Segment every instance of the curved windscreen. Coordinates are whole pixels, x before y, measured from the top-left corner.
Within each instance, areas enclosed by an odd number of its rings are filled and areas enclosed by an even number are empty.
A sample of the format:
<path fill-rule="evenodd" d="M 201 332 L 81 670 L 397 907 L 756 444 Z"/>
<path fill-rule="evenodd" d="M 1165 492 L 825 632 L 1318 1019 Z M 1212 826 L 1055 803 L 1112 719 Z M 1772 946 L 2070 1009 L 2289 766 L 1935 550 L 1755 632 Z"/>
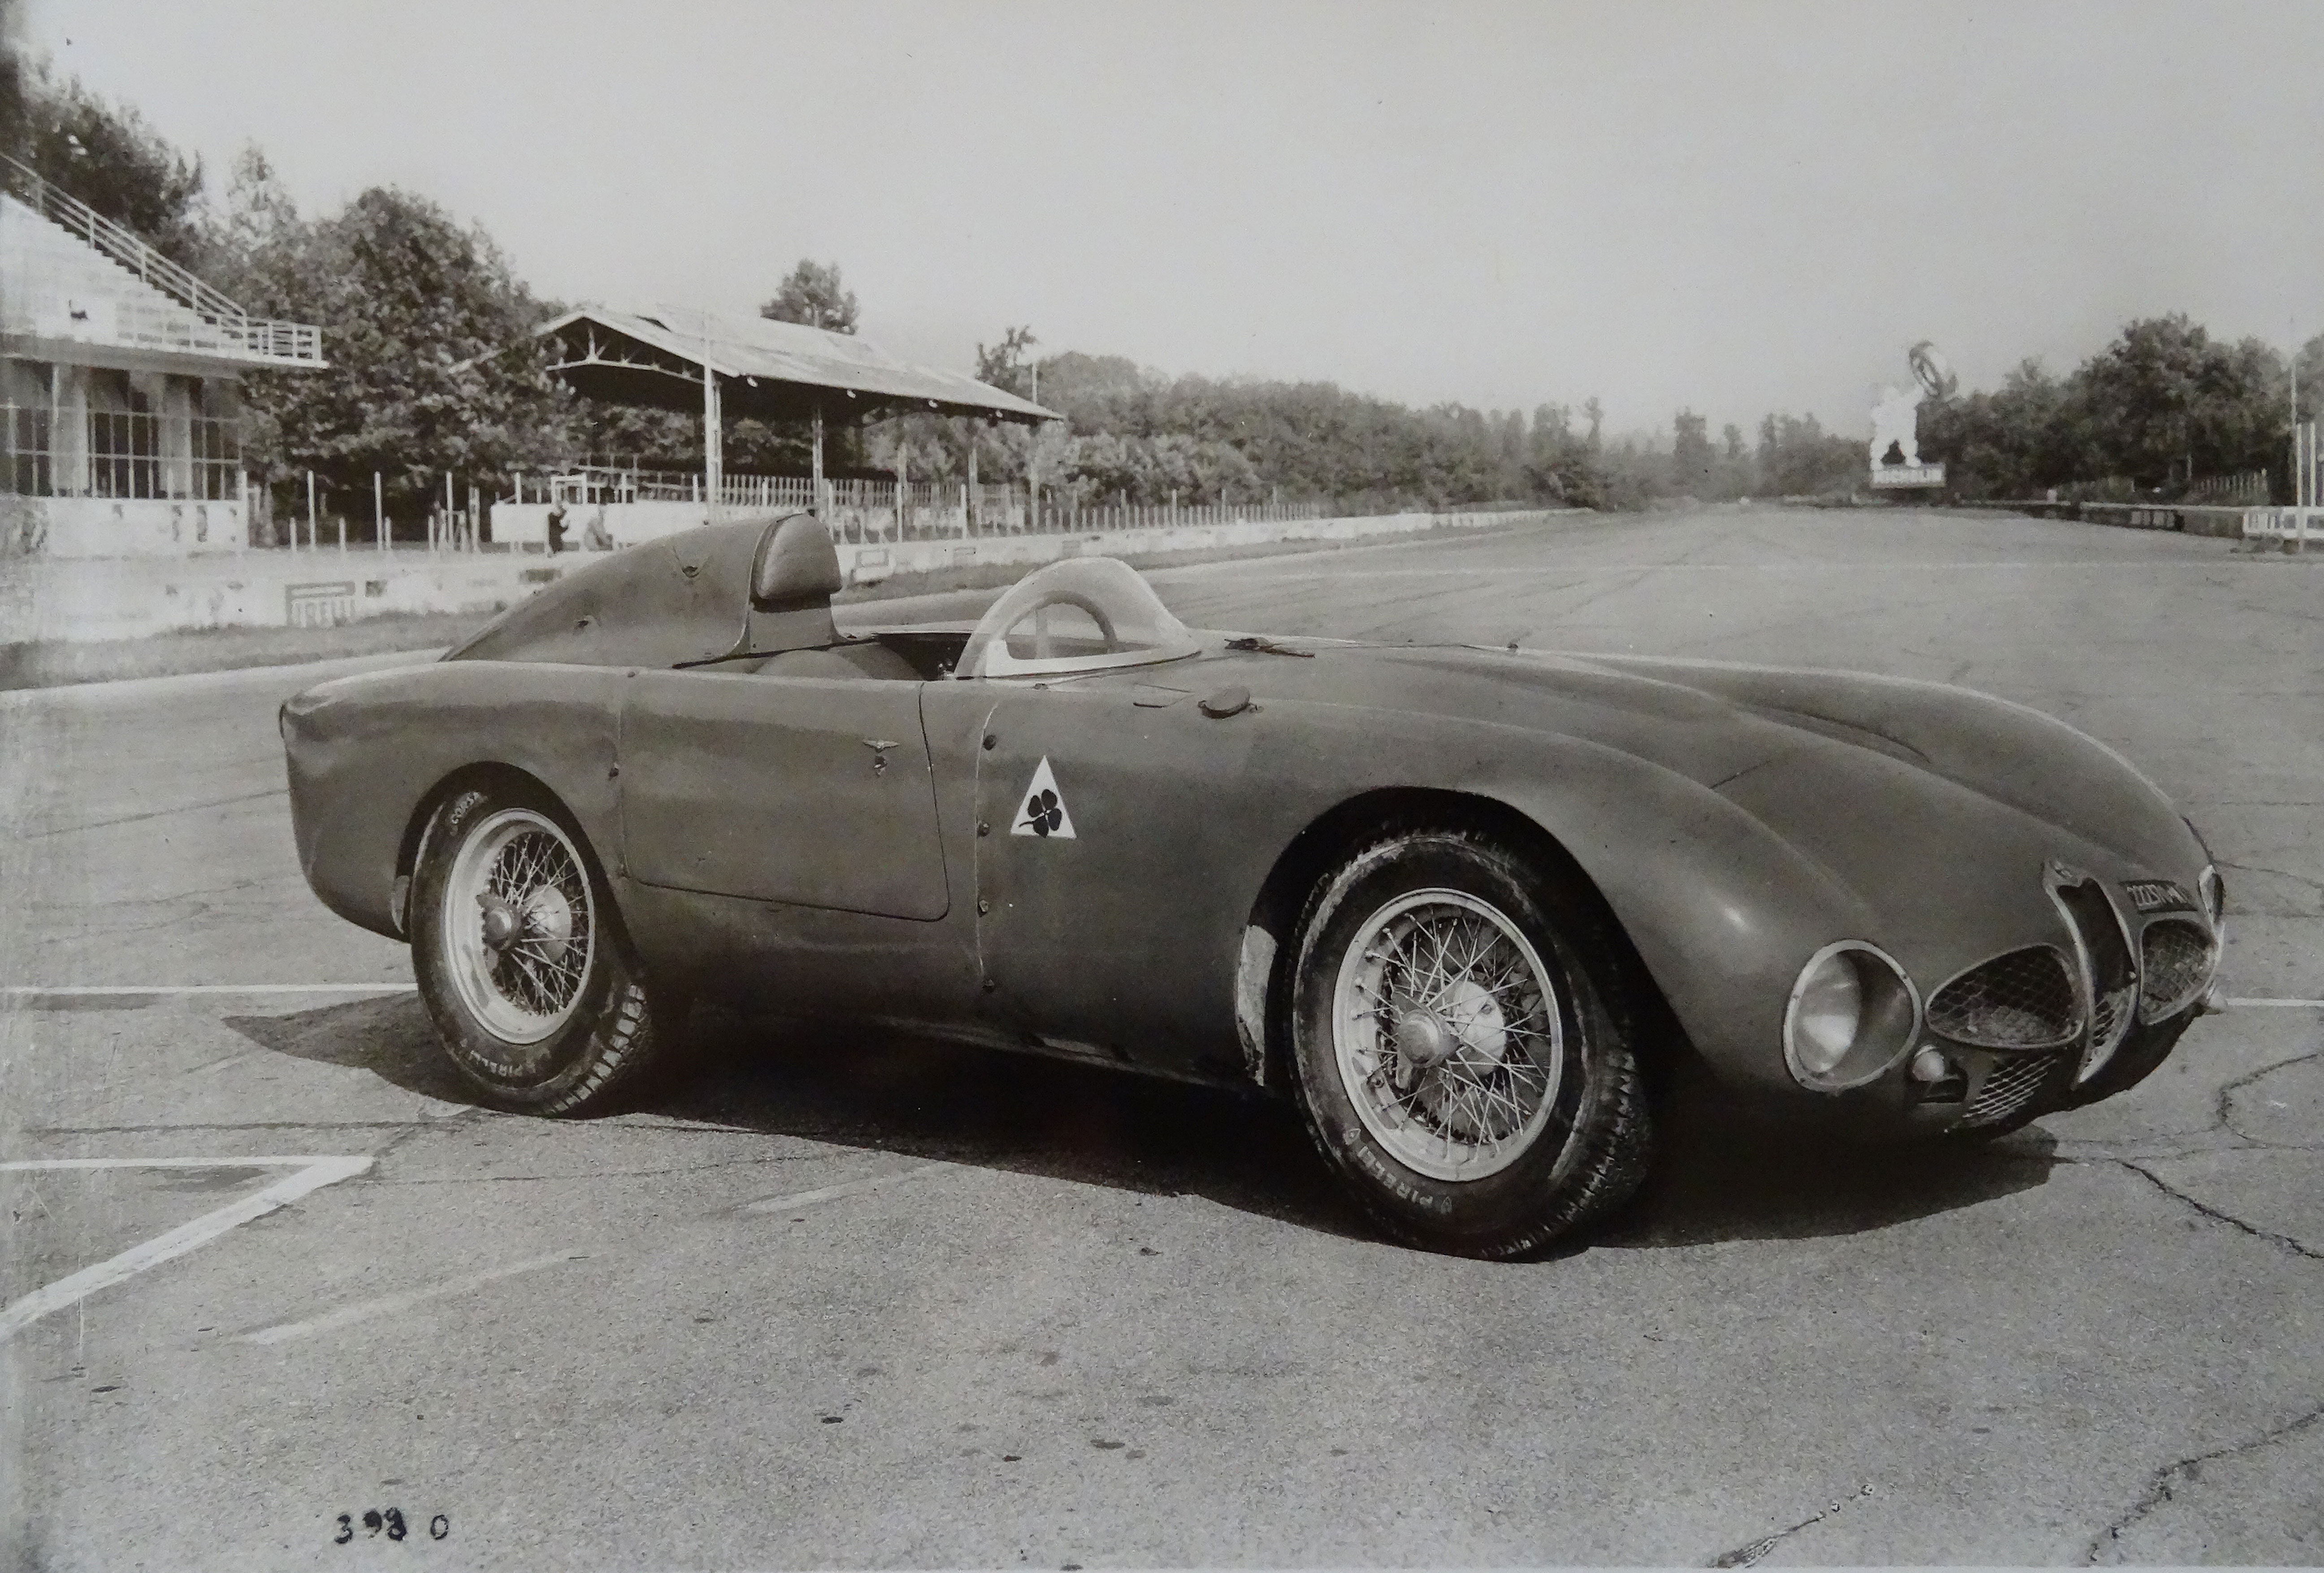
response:
<path fill-rule="evenodd" d="M 1076 672 L 1171 660 L 1195 652 L 1197 643 L 1131 568 L 1112 558 L 1078 558 L 1050 564 L 1028 575 L 993 604 L 971 634 L 954 671 L 962 678 Z"/>

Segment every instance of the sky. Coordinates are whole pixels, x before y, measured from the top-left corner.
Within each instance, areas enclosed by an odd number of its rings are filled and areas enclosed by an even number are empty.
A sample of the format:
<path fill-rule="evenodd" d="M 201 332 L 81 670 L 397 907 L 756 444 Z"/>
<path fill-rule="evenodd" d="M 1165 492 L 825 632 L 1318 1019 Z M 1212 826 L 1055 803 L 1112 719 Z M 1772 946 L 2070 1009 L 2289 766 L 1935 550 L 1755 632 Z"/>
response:
<path fill-rule="evenodd" d="M 2135 318 L 2182 310 L 2219 336 L 2288 345 L 2324 328 L 2324 4 L 2222 5 L 1632 0 L 1632 4 L 1130 3 L 500 3 L 496 0 L 26 0 L 21 42 L 206 160 L 217 190 L 243 145 L 260 145 L 309 217 L 376 185 L 402 186 L 484 227 L 538 293 L 562 300 L 752 310 L 802 256 L 836 263 L 862 303 L 862 332 L 895 353 L 964 370 L 1010 325 L 1029 325 L 1041 350 L 1120 354 L 1167 373 L 1326 380 L 1404 403 L 1505 408 L 1601 399 L 1612 431 L 1665 430 L 1682 406 L 1750 430 L 1772 410 L 1861 435 L 1880 384 L 1907 381 L 1906 347 L 1932 339 L 1969 386 L 1989 386 L 2027 356 L 2068 371 Z"/>

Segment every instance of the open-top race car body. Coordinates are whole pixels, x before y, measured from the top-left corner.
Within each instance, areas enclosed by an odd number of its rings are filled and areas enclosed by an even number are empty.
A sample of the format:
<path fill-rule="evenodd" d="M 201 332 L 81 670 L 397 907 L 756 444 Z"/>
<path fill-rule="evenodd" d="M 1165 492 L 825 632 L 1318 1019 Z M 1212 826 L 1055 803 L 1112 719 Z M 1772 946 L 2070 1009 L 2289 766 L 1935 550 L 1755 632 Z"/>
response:
<path fill-rule="evenodd" d="M 1122 563 L 1074 557 L 1029 572 L 973 627 L 906 627 L 842 638 L 828 609 L 841 574 L 823 527 L 799 515 L 700 528 L 571 572 L 438 662 L 326 681 L 283 708 L 297 847 L 311 886 L 341 916 L 411 944 L 422 995 L 455 1064 L 500 1106 L 581 1113 L 633 1091 L 698 998 L 793 1016 L 848 1018 L 1176 1077 L 1286 1090 L 1361 1204 L 1399 1238 L 1476 1255 L 1520 1254 L 1603 1213 L 1632 1190 L 1648 1161 L 1648 1084 L 1692 1060 L 1736 1099 L 1877 1131 L 1983 1135 L 2128 1087 L 2159 1064 L 2207 998 L 2220 945 L 2218 876 L 2191 826 L 2117 754 L 2034 710 L 1941 685 L 1839 673 L 1487 648 L 1240 637 L 1186 630 Z"/>

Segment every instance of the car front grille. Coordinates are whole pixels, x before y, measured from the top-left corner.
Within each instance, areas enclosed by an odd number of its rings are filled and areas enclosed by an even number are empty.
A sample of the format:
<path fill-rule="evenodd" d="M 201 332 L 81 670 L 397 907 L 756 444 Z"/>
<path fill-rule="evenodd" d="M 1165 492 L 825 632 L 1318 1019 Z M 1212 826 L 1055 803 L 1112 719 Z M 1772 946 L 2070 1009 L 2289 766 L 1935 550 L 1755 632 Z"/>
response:
<path fill-rule="evenodd" d="M 2076 931 L 2089 975 L 2089 981 L 2093 1026 L 2082 1056 L 2081 1075 L 2091 1075 L 2113 1053 L 2131 1023 L 2138 993 L 2138 969 L 2122 925 L 2103 889 L 2095 880 L 2081 879 L 2053 884 L 2053 896 Z"/>
<path fill-rule="evenodd" d="M 2179 920 L 2163 920 L 2149 923 L 2142 940 L 2143 976 L 2141 1014 L 2148 1022 L 2169 1016 L 2190 1003 L 2205 987 L 2210 968 L 2210 948 L 2208 937 L 2193 923 Z"/>
<path fill-rule="evenodd" d="M 2068 1055 L 2058 1053 L 2012 1057 L 1999 1060 L 1989 1069 L 1953 1128 L 1978 1129 L 2002 1124 L 2019 1113 L 2042 1092 Z"/>
<path fill-rule="evenodd" d="M 2076 984 L 2065 956 L 2051 946 L 2036 946 L 2000 955 L 1973 967 L 1940 988 L 1929 1002 L 1925 1019 L 1932 1030 L 1957 1042 L 1993 1049 L 2045 1048 L 2065 1043 L 2080 1034 L 2082 1023 Z"/>

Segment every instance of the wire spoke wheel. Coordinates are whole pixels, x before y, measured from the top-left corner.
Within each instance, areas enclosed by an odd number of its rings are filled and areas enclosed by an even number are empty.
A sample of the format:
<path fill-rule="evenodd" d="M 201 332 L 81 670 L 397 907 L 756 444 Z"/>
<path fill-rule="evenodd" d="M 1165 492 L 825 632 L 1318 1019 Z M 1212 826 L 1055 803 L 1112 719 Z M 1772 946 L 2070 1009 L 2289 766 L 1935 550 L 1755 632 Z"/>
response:
<path fill-rule="evenodd" d="M 582 998 L 599 939 L 590 882 L 580 851 L 559 824 L 529 807 L 501 808 L 470 828 L 462 840 L 443 886 L 439 930 L 447 971 L 462 1004 L 484 1030 L 511 1045 L 535 1045 L 554 1035 L 571 1019 Z"/>
<path fill-rule="evenodd" d="M 1435 1180 L 1465 1182 L 1498 1173 L 1525 1155 L 1548 1125 L 1565 1067 L 1565 1038 L 1551 973 L 1523 930 L 1502 911 L 1474 894 L 1450 889 L 1423 889 L 1398 895 L 1366 918 L 1341 959 L 1333 995 L 1332 1044 L 1342 1083 L 1365 1128 L 1398 1162 Z"/>
<path fill-rule="evenodd" d="M 1391 1236 L 1425 1247 L 1487 1259 L 1521 1258 L 1608 1216 L 1636 1190 L 1651 1156 L 1652 1124 L 1630 1039 L 1639 1005 L 1620 948 L 1622 936 L 1585 878 L 1546 848 L 1524 854 L 1487 830 L 1463 826 L 1389 825 L 1351 848 L 1307 896 L 1288 983 L 1287 1045 L 1309 1135 L 1361 1208 Z"/>

